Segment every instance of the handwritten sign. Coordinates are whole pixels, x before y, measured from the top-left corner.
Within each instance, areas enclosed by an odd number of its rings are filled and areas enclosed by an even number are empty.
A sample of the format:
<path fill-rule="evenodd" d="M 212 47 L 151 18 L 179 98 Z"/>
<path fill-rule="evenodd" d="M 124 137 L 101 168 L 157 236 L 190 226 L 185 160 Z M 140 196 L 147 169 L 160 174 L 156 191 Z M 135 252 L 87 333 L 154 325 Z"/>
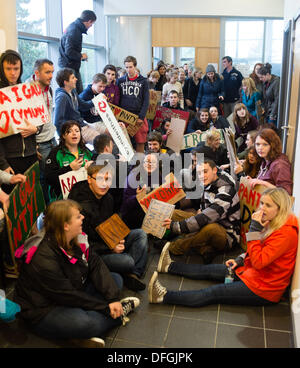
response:
<path fill-rule="evenodd" d="M 175 118 L 171 118 L 170 128 L 172 132 L 168 137 L 167 139 L 166 146 L 173 150 L 175 153 L 179 153 L 181 148 L 181 144 L 183 137 L 185 129 L 186 122 L 183 120 Z"/>
<path fill-rule="evenodd" d="M 17 248 L 22 245 L 30 233 L 31 229 L 38 217 L 45 209 L 45 204 L 42 190 L 39 178 L 40 178 L 39 165 L 37 162 L 29 168 L 24 174 L 26 177 L 26 182 L 15 186 L 9 197 L 10 204 L 6 215 L 7 227 L 10 248 L 11 264 L 15 266 L 15 261 L 14 254 Z"/>
<path fill-rule="evenodd" d="M 67 199 L 70 192 L 74 184 L 81 181 L 87 180 L 87 170 L 83 167 L 78 170 L 74 171 L 73 170 L 59 176 L 59 180 L 63 197 L 63 199 Z"/>
<path fill-rule="evenodd" d="M 109 105 L 114 115 L 118 121 L 121 121 L 131 125 L 135 125 L 138 118 L 138 115 L 136 115 L 120 107 L 113 104 L 109 103 Z"/>
<path fill-rule="evenodd" d="M 146 114 L 146 118 L 150 120 L 153 120 L 155 117 L 157 107 L 159 102 L 159 97 L 161 100 L 161 93 L 159 94 L 157 93 L 159 92 L 152 89 L 150 89 L 149 92 L 149 106 Z"/>
<path fill-rule="evenodd" d="M 100 93 L 92 100 L 98 113 L 101 116 L 102 120 L 107 128 L 113 139 L 119 149 L 121 154 L 124 156 L 127 161 L 130 161 L 134 155 L 132 148 L 128 143 L 127 139 L 117 121 L 104 96 L 104 94 Z"/>
<path fill-rule="evenodd" d="M 176 118 L 184 120 L 187 124 L 189 117 L 189 112 L 181 110 L 171 109 L 162 106 L 158 106 L 156 110 L 155 118 L 154 118 L 152 130 L 158 127 L 164 120 L 169 119 L 171 122 L 171 117 Z"/>
<path fill-rule="evenodd" d="M 165 182 L 159 187 L 155 189 L 147 194 L 139 193 L 136 197 L 139 203 L 143 209 L 146 214 L 149 207 L 151 200 L 155 199 L 172 204 L 175 204 L 186 196 L 185 192 L 181 188 L 179 183 L 174 176 L 172 172 L 165 177 Z"/>
<path fill-rule="evenodd" d="M 230 174 L 235 181 L 237 182 L 237 176 L 234 170 L 235 166 L 235 164 L 239 162 L 238 160 L 236 148 L 235 143 L 234 135 L 230 129 L 226 128 L 225 131 L 225 136 L 224 134 L 227 149 L 229 157 L 230 165 Z"/>
<path fill-rule="evenodd" d="M 200 143 L 204 141 L 206 141 L 207 135 L 210 131 L 211 130 L 206 130 L 208 131 L 205 131 L 200 134 L 194 132 L 189 134 L 185 134 L 183 137 L 183 141 L 182 143 L 181 150 L 183 150 L 195 147 Z M 218 130 L 220 134 L 221 141 L 219 142 L 222 144 L 225 142 L 224 137 L 223 131 L 222 129 L 218 129 Z"/>
<path fill-rule="evenodd" d="M 249 181 L 246 177 L 242 177 L 240 181 L 239 191 L 238 192 L 240 201 L 241 221 L 241 247 L 246 250 L 247 247 L 246 234 L 249 230 L 251 219 L 252 213 L 256 211 L 259 206 L 262 193 L 266 190 L 266 187 L 262 185 L 257 185 L 251 190 Z"/>
<path fill-rule="evenodd" d="M 118 215 L 119 214 L 113 214 L 111 217 L 96 227 L 96 231 L 109 247 L 110 249 L 114 249 L 119 242 L 125 238 L 130 232 L 130 230 L 127 226 Z"/>
<path fill-rule="evenodd" d="M 50 117 L 42 95 L 42 91 L 38 84 L 34 83 L 24 83 L 0 89 L 0 138 L 6 137 L 20 132 L 16 129 L 18 128 L 26 127 L 25 118 L 32 124 L 36 126 L 41 125 L 49 121 Z"/>
<path fill-rule="evenodd" d="M 171 218 L 173 214 L 176 205 L 174 205 L 154 199 L 151 199 L 150 205 L 146 214 L 143 221 L 142 228 L 147 234 L 151 234 L 155 236 L 160 239 L 162 239 L 166 231 L 166 227 L 162 226 L 163 221 L 167 218 Z"/>

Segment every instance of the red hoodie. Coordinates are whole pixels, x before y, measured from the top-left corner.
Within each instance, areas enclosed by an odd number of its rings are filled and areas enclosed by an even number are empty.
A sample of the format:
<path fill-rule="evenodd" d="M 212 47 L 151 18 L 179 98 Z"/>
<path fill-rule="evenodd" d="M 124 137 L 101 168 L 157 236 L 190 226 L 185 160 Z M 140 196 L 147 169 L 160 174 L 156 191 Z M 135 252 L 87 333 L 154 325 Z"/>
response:
<path fill-rule="evenodd" d="M 269 237 L 262 241 L 258 240 L 254 240 L 247 243 L 247 254 L 243 266 L 236 269 L 236 273 L 239 277 L 248 287 L 252 291 L 257 295 L 272 302 L 279 302 L 283 293 L 290 283 L 290 279 L 293 273 L 296 259 L 298 240 L 298 233 L 299 227 L 297 219 L 294 215 L 291 215 L 285 224 L 279 229 L 273 232 Z"/>

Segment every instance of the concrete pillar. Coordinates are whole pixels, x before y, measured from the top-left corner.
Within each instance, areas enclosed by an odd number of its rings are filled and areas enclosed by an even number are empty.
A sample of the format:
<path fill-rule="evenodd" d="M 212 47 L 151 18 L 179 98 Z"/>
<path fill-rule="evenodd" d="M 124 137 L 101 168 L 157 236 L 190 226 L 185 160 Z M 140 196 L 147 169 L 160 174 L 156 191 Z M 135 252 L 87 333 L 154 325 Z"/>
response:
<path fill-rule="evenodd" d="M 17 40 L 17 35 L 16 12 L 16 0 L 0 0 L 0 10 L 1 8 L 0 15 L 0 54 L 7 49 L 17 50 L 18 41 Z"/>

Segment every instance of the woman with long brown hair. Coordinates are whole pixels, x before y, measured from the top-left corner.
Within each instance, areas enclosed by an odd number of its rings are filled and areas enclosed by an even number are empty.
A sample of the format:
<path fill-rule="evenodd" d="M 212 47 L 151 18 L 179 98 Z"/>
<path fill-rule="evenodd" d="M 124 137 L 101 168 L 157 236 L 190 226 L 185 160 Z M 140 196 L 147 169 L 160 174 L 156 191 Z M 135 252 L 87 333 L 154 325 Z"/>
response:
<path fill-rule="evenodd" d="M 278 187 L 283 187 L 291 196 L 293 183 L 291 175 L 291 165 L 287 156 L 282 153 L 282 144 L 279 137 L 273 129 L 265 128 L 258 132 L 255 141 L 255 146 L 258 156 L 263 160 L 257 178 L 251 180 L 251 186 L 253 187 L 258 184 L 264 185 L 269 188 Z"/>
<path fill-rule="evenodd" d="M 82 231 L 83 217 L 80 212 L 80 207 L 76 202 L 69 200 L 54 201 L 48 206 L 45 213 L 43 233 L 28 239 L 23 249 L 19 249 L 17 256 L 22 259 L 20 274 L 16 288 L 15 300 L 21 307 L 20 316 L 30 324 L 34 332 L 44 337 L 52 339 L 80 339 L 72 341 L 82 347 L 104 347 L 104 342 L 101 338 L 105 332 L 122 323 L 128 321 L 127 314 L 139 305 L 139 298 L 126 298 L 120 301 L 120 290 L 123 284 L 120 274 L 110 273 L 103 261 L 89 246 L 87 237 Z"/>

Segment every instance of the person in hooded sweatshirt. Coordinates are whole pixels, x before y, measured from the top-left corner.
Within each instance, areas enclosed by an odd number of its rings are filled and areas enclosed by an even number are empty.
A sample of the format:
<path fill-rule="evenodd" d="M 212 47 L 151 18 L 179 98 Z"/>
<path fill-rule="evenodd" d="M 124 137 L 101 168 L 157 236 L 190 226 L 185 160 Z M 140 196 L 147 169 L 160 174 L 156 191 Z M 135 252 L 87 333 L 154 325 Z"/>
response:
<path fill-rule="evenodd" d="M 77 83 L 76 88 L 78 94 L 82 93 L 83 87 L 80 72 L 81 61 L 87 61 L 87 54 L 82 53 L 82 34 L 87 34 L 87 30 L 92 27 L 95 22 L 97 18 L 95 13 L 90 10 L 84 10 L 81 14 L 81 16 L 68 26 L 63 35 L 60 42 L 58 64 L 60 68 L 71 68 L 75 71 L 75 75 L 77 79 Z"/>
<path fill-rule="evenodd" d="M 65 121 L 74 120 L 80 124 L 84 141 L 88 143 L 93 141 L 93 140 L 99 133 L 97 130 L 89 126 L 84 120 L 81 114 L 86 111 L 90 111 L 94 106 L 93 102 L 84 100 L 79 97 L 76 91 L 76 85 L 77 79 L 72 69 L 68 68 L 65 68 L 57 72 L 56 81 L 59 86 L 56 91 L 55 96 L 54 123 L 56 127 L 58 135 L 60 135 L 61 126 Z"/>
<path fill-rule="evenodd" d="M 12 174 L 22 174 L 33 164 L 37 161 L 37 155 L 36 134 L 40 132 L 40 127 L 36 127 L 27 120 L 26 127 L 19 129 L 20 133 L 14 134 L 0 139 L 0 169 Z M 21 78 L 23 71 L 23 63 L 20 54 L 13 50 L 6 50 L 0 57 L 0 89 L 22 83 Z M 9 192 L 13 187 L 5 189 Z"/>
<path fill-rule="evenodd" d="M 134 136 L 134 138 L 136 145 L 136 151 L 143 153 L 144 151 L 144 145 L 147 140 L 148 124 L 146 116 L 149 104 L 149 90 L 147 78 L 144 77 L 136 71 L 137 61 L 135 57 L 131 56 L 127 56 L 124 61 L 125 68 L 127 73 L 116 81 L 120 89 L 120 107 L 134 114 L 138 115 L 137 123 L 142 125 Z"/>

